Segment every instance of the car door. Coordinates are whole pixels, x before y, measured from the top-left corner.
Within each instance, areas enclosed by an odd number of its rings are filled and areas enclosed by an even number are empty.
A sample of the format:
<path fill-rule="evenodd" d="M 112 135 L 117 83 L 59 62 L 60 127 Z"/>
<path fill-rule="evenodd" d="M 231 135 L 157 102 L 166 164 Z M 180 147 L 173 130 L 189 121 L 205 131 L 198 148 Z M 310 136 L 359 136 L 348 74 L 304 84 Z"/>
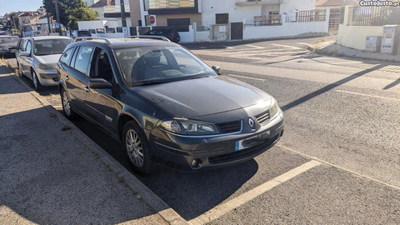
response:
<path fill-rule="evenodd" d="M 65 79 L 66 85 L 70 99 L 74 107 L 83 114 L 87 114 L 87 109 L 85 106 L 84 100 L 86 95 L 87 87 L 89 79 L 89 75 L 91 60 L 93 53 L 94 47 L 89 45 L 83 45 L 78 48 L 80 49 L 75 50 L 75 54 L 73 56 L 70 66 L 70 71 L 68 71 L 68 75 Z"/>
<path fill-rule="evenodd" d="M 117 127 L 116 123 L 118 115 L 118 113 L 122 108 L 115 97 L 114 91 L 110 88 L 100 89 L 90 88 L 86 93 L 85 102 L 87 105 L 88 111 L 92 119 L 93 119 L 102 126 L 109 131 L 117 133 Z M 111 65 L 110 56 L 104 50 L 100 48 L 96 48 L 94 54 L 90 72 L 90 79 L 103 79 L 107 81 L 111 84 L 115 83 L 114 73 Z"/>
<path fill-rule="evenodd" d="M 24 74 L 31 79 L 32 79 L 32 75 L 30 70 L 33 62 L 32 53 L 32 45 L 33 45 L 32 41 L 28 39 L 27 41 L 26 39 L 26 43 L 22 52 L 25 52 L 29 54 L 26 56 L 21 56 L 20 59 L 21 68 Z"/>

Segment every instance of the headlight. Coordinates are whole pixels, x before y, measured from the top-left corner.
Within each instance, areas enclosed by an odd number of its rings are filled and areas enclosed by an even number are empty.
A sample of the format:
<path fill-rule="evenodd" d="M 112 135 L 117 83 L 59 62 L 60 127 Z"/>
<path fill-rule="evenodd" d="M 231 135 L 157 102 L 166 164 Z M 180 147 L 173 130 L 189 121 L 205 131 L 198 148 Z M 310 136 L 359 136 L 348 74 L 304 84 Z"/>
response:
<path fill-rule="evenodd" d="M 280 109 L 278 104 L 276 100 L 274 99 L 272 99 L 272 102 L 270 108 L 270 118 L 273 118 L 274 117 L 279 113 Z"/>
<path fill-rule="evenodd" d="M 37 68 L 43 70 L 51 70 L 56 68 L 56 64 L 39 64 Z"/>
<path fill-rule="evenodd" d="M 168 120 L 160 123 L 159 127 L 160 127 L 168 131 L 179 134 L 188 135 L 203 135 L 218 134 L 219 132 L 215 125 L 210 123 L 198 121 L 186 120 Z"/>

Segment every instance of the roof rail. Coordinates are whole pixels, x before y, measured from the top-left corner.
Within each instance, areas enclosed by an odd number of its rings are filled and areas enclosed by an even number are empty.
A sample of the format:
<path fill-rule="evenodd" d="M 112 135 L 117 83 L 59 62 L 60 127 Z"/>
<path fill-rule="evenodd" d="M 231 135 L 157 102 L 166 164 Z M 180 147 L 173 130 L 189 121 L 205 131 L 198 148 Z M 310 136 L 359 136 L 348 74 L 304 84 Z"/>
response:
<path fill-rule="evenodd" d="M 142 39 L 140 38 L 147 39 L 157 39 L 169 42 L 172 42 L 167 38 L 162 36 L 146 35 L 137 35 L 135 36 L 130 36 L 127 38 L 131 38 Z"/>
<path fill-rule="evenodd" d="M 112 44 L 111 40 L 107 39 L 109 38 L 97 37 L 79 37 L 81 38 L 77 38 L 76 37 L 75 42 L 82 41 L 86 41 L 95 39 L 99 40 L 103 40 L 109 44 L 111 45 Z"/>

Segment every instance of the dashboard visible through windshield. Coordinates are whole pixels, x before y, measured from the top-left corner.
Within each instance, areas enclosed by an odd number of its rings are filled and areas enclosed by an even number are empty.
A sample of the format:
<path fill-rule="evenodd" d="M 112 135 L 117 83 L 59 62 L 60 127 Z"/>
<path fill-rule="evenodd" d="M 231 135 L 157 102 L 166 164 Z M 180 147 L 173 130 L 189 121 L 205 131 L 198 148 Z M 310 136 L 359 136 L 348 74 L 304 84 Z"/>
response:
<path fill-rule="evenodd" d="M 45 40 L 35 41 L 34 48 L 34 54 L 38 56 L 43 55 L 62 54 L 65 49 L 67 46 L 69 44 L 73 42 L 72 40 L 64 39 L 54 39 L 50 40 Z"/>
<path fill-rule="evenodd" d="M 160 83 L 184 79 L 193 78 L 204 76 L 218 76 L 215 72 L 190 52 L 181 47 L 159 46 L 149 46 L 147 47 L 143 47 L 115 50 L 115 53 L 119 62 L 125 80 L 128 86 L 134 86 L 140 84 L 147 84 Z"/>

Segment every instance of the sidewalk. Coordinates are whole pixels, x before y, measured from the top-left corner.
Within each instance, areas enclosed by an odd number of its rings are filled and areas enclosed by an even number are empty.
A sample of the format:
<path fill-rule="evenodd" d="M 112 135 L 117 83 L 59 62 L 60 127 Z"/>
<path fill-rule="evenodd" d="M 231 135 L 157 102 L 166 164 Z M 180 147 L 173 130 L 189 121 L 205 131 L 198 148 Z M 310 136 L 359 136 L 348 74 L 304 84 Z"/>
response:
<path fill-rule="evenodd" d="M 400 62 L 400 55 L 392 55 L 380 53 L 376 53 L 354 49 L 337 44 L 335 40 L 325 39 L 320 39 L 322 40 L 309 45 L 308 48 L 311 51 L 321 54 L 330 55 L 330 56 L 349 57 L 364 59 L 373 60 L 392 62 Z"/>
<path fill-rule="evenodd" d="M 160 215 L 152 209 L 132 190 L 96 157 L 76 135 L 71 128 L 65 126 L 61 121 L 60 115 L 45 107 L 29 91 L 26 87 L 19 82 L 14 74 L 10 74 L 6 67 L 0 64 L 0 224 L 115 224 L 119 223 L 130 224 L 167 224 Z"/>

